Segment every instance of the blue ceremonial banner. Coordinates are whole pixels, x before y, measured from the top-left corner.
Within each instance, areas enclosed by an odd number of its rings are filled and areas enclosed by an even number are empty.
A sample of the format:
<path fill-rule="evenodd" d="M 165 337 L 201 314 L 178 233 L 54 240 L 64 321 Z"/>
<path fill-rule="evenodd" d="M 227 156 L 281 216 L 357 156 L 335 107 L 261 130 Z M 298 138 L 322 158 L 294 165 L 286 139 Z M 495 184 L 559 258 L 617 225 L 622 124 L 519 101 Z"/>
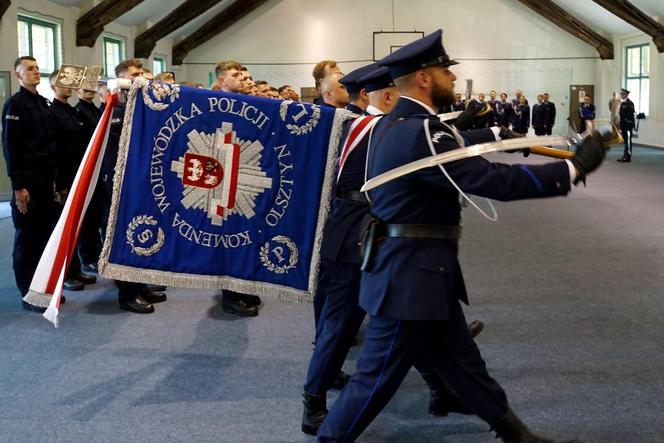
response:
<path fill-rule="evenodd" d="M 283 298 L 303 300 L 309 299 L 315 288 L 323 223 L 327 214 L 341 125 L 348 114 L 343 111 L 301 103 L 140 81 L 129 93 L 117 164 L 109 226 L 100 264 L 102 275 L 109 278 L 185 287 L 229 289 L 259 295 L 275 295 Z"/>

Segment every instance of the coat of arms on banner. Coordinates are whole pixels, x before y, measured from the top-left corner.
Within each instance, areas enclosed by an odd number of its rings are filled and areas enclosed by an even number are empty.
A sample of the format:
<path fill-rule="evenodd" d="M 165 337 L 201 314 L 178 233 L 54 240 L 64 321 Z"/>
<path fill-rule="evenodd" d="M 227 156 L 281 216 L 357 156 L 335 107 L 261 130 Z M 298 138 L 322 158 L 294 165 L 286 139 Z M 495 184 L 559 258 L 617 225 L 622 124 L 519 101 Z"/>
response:
<path fill-rule="evenodd" d="M 239 214 L 248 219 L 256 215 L 254 210 L 256 197 L 267 189 L 272 188 L 272 180 L 260 167 L 261 154 L 264 148 L 259 141 L 241 141 L 232 129 L 232 123 L 225 122 L 213 135 L 193 130 L 188 135 L 187 153 L 171 164 L 171 171 L 176 172 L 184 185 L 183 196 L 181 202 L 185 208 L 195 208 L 205 210 L 213 225 L 219 226 L 232 214 Z"/>

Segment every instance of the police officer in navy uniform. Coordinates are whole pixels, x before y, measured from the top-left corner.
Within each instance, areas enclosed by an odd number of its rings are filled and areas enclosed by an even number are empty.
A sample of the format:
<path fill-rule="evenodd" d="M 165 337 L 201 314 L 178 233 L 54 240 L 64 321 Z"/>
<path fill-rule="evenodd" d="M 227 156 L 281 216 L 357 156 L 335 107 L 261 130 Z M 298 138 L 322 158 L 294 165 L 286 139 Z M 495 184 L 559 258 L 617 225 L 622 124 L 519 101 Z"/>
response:
<path fill-rule="evenodd" d="M 629 98 L 629 90 L 622 88 L 620 94 L 621 98 L 621 102 L 619 110 L 620 126 L 621 133 L 624 140 L 624 153 L 622 157 L 616 161 L 620 162 L 631 162 L 632 148 L 632 134 L 635 124 L 635 110 L 634 103 Z"/>
<path fill-rule="evenodd" d="M 102 247 L 102 241 L 100 232 L 103 209 L 103 188 L 102 184 L 98 184 L 94 192 L 81 226 L 80 238 L 78 248 L 83 271 L 98 272 L 97 264 Z M 82 129 L 82 135 L 84 143 L 87 146 L 91 139 L 102 113 L 93 101 L 96 95 L 96 91 L 92 90 L 80 89 L 78 92 L 79 100 L 75 106 L 78 112 L 79 118 L 83 124 Z"/>
<path fill-rule="evenodd" d="M 354 70 L 340 78 L 339 83 L 344 87 L 348 97 L 349 103 L 345 105 L 345 109 L 359 115 L 363 115 L 368 104 L 368 98 L 367 93 L 362 84 L 358 83 L 359 78 L 370 72 L 373 65 L 367 65 Z M 314 323 L 317 336 L 318 334 L 318 325 L 322 310 L 325 303 L 326 293 L 322 284 L 317 284 L 318 288 L 313 300 L 314 312 Z M 342 378 L 338 380 L 338 386 L 342 388 L 348 377 L 344 374 L 339 374 Z M 332 106 L 330 103 L 326 105 Z"/>
<path fill-rule="evenodd" d="M 451 110 L 452 112 L 461 111 L 465 110 L 466 106 L 466 104 L 464 100 L 462 100 L 462 98 L 461 94 L 457 93 L 456 95 L 455 93 L 455 99 L 451 106 Z"/>
<path fill-rule="evenodd" d="M 485 364 L 468 330 L 459 300 L 468 300 L 458 260 L 458 240 L 461 235 L 459 194 L 438 167 L 430 167 L 393 180 L 370 191 L 371 211 L 376 220 L 368 231 L 364 247 L 363 272 L 360 288 L 360 305 L 370 316 L 355 373 L 334 404 L 318 433 L 319 441 L 353 442 L 388 402 L 414 363 L 425 357 L 475 414 L 487 421 L 503 441 L 513 443 L 548 442 L 533 435 L 509 407 L 503 389 L 487 373 Z M 438 31 L 401 48 L 378 63 L 387 67 L 402 95 L 394 109 L 376 124 L 368 151 L 368 178 L 434 154 L 459 148 L 449 128 L 434 117 L 438 106 L 452 101 L 455 76 L 446 68 L 457 63 L 448 57 L 442 46 L 442 31 Z M 599 166 L 605 155 L 598 133 L 579 144 L 572 160 L 540 165 L 509 165 L 492 163 L 478 156 L 449 163 L 444 168 L 461 189 L 469 193 L 499 200 L 510 200 L 565 195 L 570 191 L 571 181 L 578 182 Z"/>
<path fill-rule="evenodd" d="M 579 129 L 580 133 L 585 133 L 587 126 L 587 121 L 596 119 L 596 110 L 595 105 L 591 103 L 591 96 L 585 94 L 583 103 L 580 105 L 579 109 L 580 127 Z"/>
<path fill-rule="evenodd" d="M 369 214 L 369 203 L 364 193 L 359 191 L 365 180 L 365 170 L 368 139 L 368 133 L 344 159 L 335 190 L 335 197 L 325 226 L 321 248 L 321 266 L 317 297 L 324 295 L 325 300 L 317 326 L 315 348 L 309 364 L 303 397 L 302 432 L 315 435 L 327 413 L 326 404 L 326 392 L 338 385 L 340 371 L 355 337 L 366 314 L 358 305 L 358 297 L 361 273 L 360 268 L 361 254 L 358 242 L 363 222 Z M 383 115 L 392 109 L 399 96 L 387 69 L 374 63 L 345 75 L 343 82 L 353 99 L 353 91 L 362 91 L 368 101 L 364 115 Z M 436 416 L 445 416 L 450 412 L 471 413 L 467 408 L 424 360 L 415 364 L 430 389 L 429 413 Z M 481 142 L 495 139 L 492 131 L 472 131 L 471 139 Z M 475 321 L 468 326 L 475 337 L 483 329 L 483 323 Z M 365 74 L 359 77 L 356 71 Z"/>
<path fill-rule="evenodd" d="M 78 111 L 67 102 L 74 91 L 70 88 L 59 87 L 55 85 L 59 73 L 56 69 L 49 77 L 50 84 L 54 94 L 54 100 L 50 108 L 53 117 L 58 164 L 58 169 L 56 177 L 56 190 L 61 209 L 65 202 L 87 147 L 87 143 L 84 139 L 82 122 Z M 80 260 L 78 254 L 74 254 L 67 268 L 67 274 L 63 285 L 64 289 L 75 291 L 82 290 L 86 284 L 92 284 L 96 282 L 96 277 L 82 272 Z"/>
<path fill-rule="evenodd" d="M 543 101 L 545 97 L 541 94 L 537 96 L 537 103 L 533 106 L 532 111 L 532 124 L 535 134 L 536 135 L 541 136 L 546 135 L 546 107 Z"/>
<path fill-rule="evenodd" d="M 113 182 L 119 150 L 120 141 L 126 108 L 126 95 L 113 109 L 110 123 L 109 134 L 101 169 L 102 181 L 104 185 L 104 211 L 102 223 L 102 233 L 105 238 L 108 225 L 108 221 L 113 192 Z M 164 292 L 151 290 L 146 284 L 115 280 L 118 290 L 118 301 L 121 309 L 136 313 L 145 314 L 154 312 L 153 303 L 158 303 L 166 301 L 167 297 Z M 115 73 L 118 78 L 134 79 L 142 74 L 142 63 L 136 59 L 130 59 L 122 62 L 115 68 Z M 122 92 L 123 96 L 127 92 Z"/>
<path fill-rule="evenodd" d="M 546 135 L 552 135 L 552 131 L 555 124 L 556 114 L 556 107 L 554 103 L 549 100 L 551 96 L 547 93 L 544 93 L 543 96 L 544 116 L 545 120 L 545 131 Z"/>
<path fill-rule="evenodd" d="M 36 87 L 40 84 L 39 68 L 35 59 L 29 56 L 18 57 L 14 64 L 15 75 L 20 84 L 20 90 L 6 101 L 2 113 L 3 151 L 13 191 L 11 202 L 12 218 L 15 229 L 13 255 L 13 267 L 17 285 L 22 297 L 27 294 L 38 263 L 47 243 L 53 227 L 52 221 L 55 216 L 54 185 L 56 170 L 56 146 L 54 142 L 54 128 L 48 100 L 38 94 Z M 23 300 L 23 309 L 44 312 L 45 308 L 29 304 Z"/>

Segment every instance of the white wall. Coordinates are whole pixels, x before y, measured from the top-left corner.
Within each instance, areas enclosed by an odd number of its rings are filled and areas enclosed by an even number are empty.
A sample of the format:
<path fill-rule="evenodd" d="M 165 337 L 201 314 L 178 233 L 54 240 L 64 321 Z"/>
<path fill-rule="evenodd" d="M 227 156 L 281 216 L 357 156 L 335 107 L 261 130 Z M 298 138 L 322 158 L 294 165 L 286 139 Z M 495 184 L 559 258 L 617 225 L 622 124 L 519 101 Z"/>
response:
<path fill-rule="evenodd" d="M 189 53 L 185 60 L 190 80 L 207 84 L 209 74 L 220 59 L 235 59 L 248 65 L 255 79 L 264 79 L 276 86 L 288 83 L 296 87 L 313 86 L 311 71 L 317 60 L 328 59 L 338 60 L 346 73 L 371 61 L 373 54 L 373 31 L 416 30 L 429 33 L 439 28 L 444 29 L 444 45 L 449 54 L 462 62 L 453 68 L 458 77 L 457 90 L 465 91 L 467 78 L 473 79 L 473 90 L 480 93 L 495 89 L 513 96 L 515 89 L 522 89 L 532 104 L 538 93 L 549 92 L 559 108 L 558 131 L 565 131 L 570 84 L 594 84 L 597 76 L 597 51 L 531 12 L 515 0 L 468 0 L 462 1 L 418 0 L 395 0 L 392 15 L 392 0 L 337 0 L 333 1 L 272 0 L 219 35 Z M 486 59 L 507 59 L 511 58 L 526 59 L 517 61 L 498 61 Z M 588 57 L 574 60 L 560 59 L 568 57 Z M 543 58 L 558 58 L 553 60 L 532 60 Z"/>

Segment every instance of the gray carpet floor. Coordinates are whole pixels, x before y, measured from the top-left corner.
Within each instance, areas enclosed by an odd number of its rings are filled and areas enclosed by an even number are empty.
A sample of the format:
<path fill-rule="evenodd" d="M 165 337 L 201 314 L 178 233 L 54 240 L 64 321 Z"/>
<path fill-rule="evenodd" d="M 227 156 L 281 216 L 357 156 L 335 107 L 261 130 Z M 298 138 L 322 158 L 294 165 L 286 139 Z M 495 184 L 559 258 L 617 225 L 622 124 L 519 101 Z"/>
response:
<path fill-rule="evenodd" d="M 492 224 L 470 208 L 465 209 L 461 259 L 471 299 L 466 317 L 485 321 L 487 327 L 477 340 L 492 375 L 504 386 L 511 404 L 532 429 L 554 438 L 578 437 L 585 442 L 664 442 L 664 192 L 664 151 L 639 148 L 631 164 L 615 163 L 621 149 L 611 151 L 603 168 L 588 179 L 588 187 L 576 187 L 570 197 L 496 204 L 500 219 Z M 106 279 L 82 292 L 68 293 L 58 330 L 37 314 L 22 311 L 11 268 L 12 227 L 10 218 L 0 220 L 0 399 L 0 442 L 313 442 L 300 432 L 301 390 L 312 345 L 312 306 L 266 298 L 258 318 L 242 319 L 222 313 L 219 297 L 213 292 L 171 288 L 167 302 L 156 306 L 156 314 L 143 316 L 119 311 L 113 286 Z M 496 441 L 485 423 L 477 418 L 453 414 L 446 418 L 431 418 L 426 413 L 428 393 L 420 377 L 412 370 L 393 400 L 360 438 L 365 442 L 414 442 L 487 443 Z M 519 155 L 497 154 L 494 160 L 522 161 Z M 354 349 L 344 369 L 352 373 L 358 349 Z M 525 162 L 544 161 L 530 157 Z"/>

